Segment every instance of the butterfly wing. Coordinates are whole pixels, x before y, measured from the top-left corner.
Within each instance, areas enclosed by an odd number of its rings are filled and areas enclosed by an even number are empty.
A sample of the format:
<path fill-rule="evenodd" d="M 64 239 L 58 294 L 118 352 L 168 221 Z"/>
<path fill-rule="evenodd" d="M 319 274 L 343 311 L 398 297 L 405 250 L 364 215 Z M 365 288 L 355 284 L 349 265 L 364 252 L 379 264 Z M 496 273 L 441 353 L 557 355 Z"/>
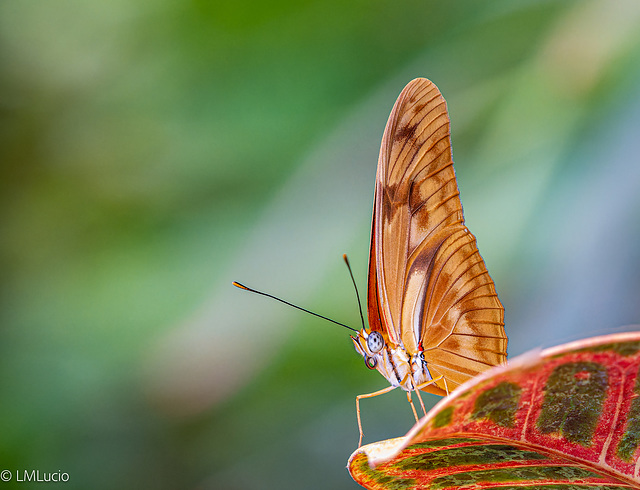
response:
<path fill-rule="evenodd" d="M 475 238 L 465 226 L 452 159 L 450 137 L 450 123 L 445 100 L 435 85 L 426 79 L 416 79 L 409 83 L 399 96 L 387 123 L 380 152 L 376 183 L 369 269 L 368 310 L 371 330 L 380 330 L 393 347 L 401 345 L 411 356 L 422 350 L 431 375 L 435 378 L 442 375 L 447 382 L 439 381 L 436 389 L 425 389 L 441 394 L 444 389 L 450 391 L 461 383 L 492 366 L 503 363 L 506 359 L 507 338 L 504 331 L 503 308 L 496 294 L 494 285 L 478 252 Z"/>

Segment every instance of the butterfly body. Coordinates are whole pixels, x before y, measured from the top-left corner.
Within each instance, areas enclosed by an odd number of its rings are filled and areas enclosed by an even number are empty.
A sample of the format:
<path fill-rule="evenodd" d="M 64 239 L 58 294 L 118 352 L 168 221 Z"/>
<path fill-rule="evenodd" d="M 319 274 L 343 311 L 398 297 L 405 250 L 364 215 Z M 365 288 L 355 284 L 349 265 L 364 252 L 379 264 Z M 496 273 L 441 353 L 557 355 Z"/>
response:
<path fill-rule="evenodd" d="M 503 319 L 504 311 L 476 245 L 476 240 L 465 225 L 452 159 L 449 118 L 445 101 L 436 86 L 427 79 L 415 79 L 407 85 L 398 98 L 387 123 L 381 146 L 375 189 L 369 265 L 368 304 L 369 328 L 364 328 L 352 338 L 357 351 L 364 356 L 367 367 L 377 369 L 392 385 L 408 391 L 422 390 L 441 395 L 447 394 L 468 379 L 491 367 L 505 362 L 507 343 Z"/>
<path fill-rule="evenodd" d="M 406 391 L 415 391 L 417 387 L 431 381 L 432 379 L 422 352 L 419 352 L 411 354 L 403 345 L 391 346 L 387 344 L 378 352 L 374 352 L 369 349 L 367 345 L 367 339 L 369 334 L 364 330 L 359 332 L 357 337 L 352 337 L 357 351 L 367 359 L 367 366 L 371 368 L 375 368 L 389 381 L 390 385 L 396 388 L 398 387 Z"/>

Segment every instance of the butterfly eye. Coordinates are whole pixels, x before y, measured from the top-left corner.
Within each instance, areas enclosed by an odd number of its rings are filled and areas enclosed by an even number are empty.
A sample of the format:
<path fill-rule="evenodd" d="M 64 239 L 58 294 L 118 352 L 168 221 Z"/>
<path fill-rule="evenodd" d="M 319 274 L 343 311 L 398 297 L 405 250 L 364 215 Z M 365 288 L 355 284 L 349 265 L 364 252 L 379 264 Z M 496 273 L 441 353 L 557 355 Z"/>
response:
<path fill-rule="evenodd" d="M 377 365 L 377 359 L 374 357 L 366 357 L 365 359 L 365 363 L 368 368 L 371 369 L 375 369 Z"/>
<path fill-rule="evenodd" d="M 370 352 L 377 353 L 381 351 L 385 344 L 382 335 L 376 331 L 372 331 L 367 338 L 367 346 Z"/>

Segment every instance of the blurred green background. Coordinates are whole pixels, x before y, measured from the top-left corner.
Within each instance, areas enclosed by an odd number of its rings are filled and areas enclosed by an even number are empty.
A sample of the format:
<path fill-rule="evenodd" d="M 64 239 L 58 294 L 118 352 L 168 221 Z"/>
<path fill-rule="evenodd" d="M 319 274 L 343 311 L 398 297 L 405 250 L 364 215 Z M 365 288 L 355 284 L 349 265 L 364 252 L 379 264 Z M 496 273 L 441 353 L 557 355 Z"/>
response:
<path fill-rule="evenodd" d="M 634 328 L 640 319 L 640 9 L 638 1 L 336 1 L 119 1 L 103 2 L 11 0 L 0 3 L 1 307 L 0 352 L 0 469 L 68 472 L 71 480 L 59 488 L 251 489 L 356 489 L 344 466 L 357 441 L 354 396 L 386 387 L 383 377 L 366 369 L 343 329 L 231 287 L 234 279 L 358 327 L 356 300 L 340 255 L 348 252 L 362 293 L 365 289 L 372 194 L 381 134 L 395 99 L 407 81 L 422 75 L 436 82 L 448 101 L 452 122 L 454 157 L 466 216 L 505 306 L 510 355 L 583 337 Z M 365 443 L 405 434 L 413 421 L 402 392 L 362 402 Z M 1 488 L 36 488 L 14 480 Z"/>

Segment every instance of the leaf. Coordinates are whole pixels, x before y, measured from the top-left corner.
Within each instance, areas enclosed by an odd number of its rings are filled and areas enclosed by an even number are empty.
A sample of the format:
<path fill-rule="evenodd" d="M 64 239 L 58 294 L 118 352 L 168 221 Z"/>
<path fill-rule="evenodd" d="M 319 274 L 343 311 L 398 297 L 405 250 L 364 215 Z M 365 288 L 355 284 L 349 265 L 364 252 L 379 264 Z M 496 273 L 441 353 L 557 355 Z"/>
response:
<path fill-rule="evenodd" d="M 640 488 L 640 331 L 593 338 L 519 356 L 507 365 L 494 368 L 464 384 L 434 407 L 405 437 L 366 445 L 354 452 L 349 460 L 348 468 L 355 481 L 368 489 L 445 489 L 454 488 L 549 489 L 593 489 L 604 490 Z"/>

